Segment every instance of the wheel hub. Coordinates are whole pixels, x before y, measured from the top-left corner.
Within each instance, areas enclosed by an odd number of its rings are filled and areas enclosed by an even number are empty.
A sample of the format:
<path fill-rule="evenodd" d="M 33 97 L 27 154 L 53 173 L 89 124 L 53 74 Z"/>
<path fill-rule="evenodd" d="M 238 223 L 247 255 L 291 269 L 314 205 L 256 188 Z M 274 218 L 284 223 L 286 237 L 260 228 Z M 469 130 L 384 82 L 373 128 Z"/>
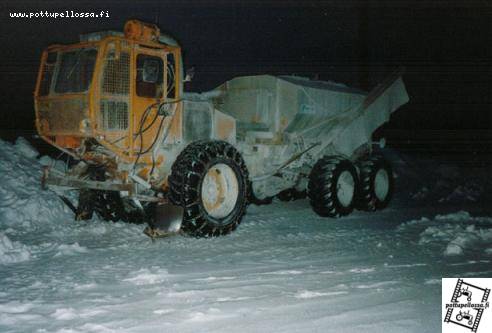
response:
<path fill-rule="evenodd" d="M 375 184 L 374 185 L 374 191 L 376 196 L 378 200 L 383 201 L 385 200 L 389 192 L 389 176 L 387 171 L 383 169 L 379 169 L 376 174 L 374 180 Z"/>
<path fill-rule="evenodd" d="M 337 182 L 337 197 L 341 205 L 347 208 L 351 203 L 353 199 L 355 191 L 355 182 L 354 178 L 350 172 L 345 170 L 339 175 Z"/>
<path fill-rule="evenodd" d="M 237 201 L 239 193 L 239 188 L 237 176 L 231 167 L 223 163 L 219 163 L 212 166 L 207 172 L 203 180 L 201 188 L 201 197 L 206 213 L 215 218 L 223 218 L 229 215 L 233 210 Z"/>

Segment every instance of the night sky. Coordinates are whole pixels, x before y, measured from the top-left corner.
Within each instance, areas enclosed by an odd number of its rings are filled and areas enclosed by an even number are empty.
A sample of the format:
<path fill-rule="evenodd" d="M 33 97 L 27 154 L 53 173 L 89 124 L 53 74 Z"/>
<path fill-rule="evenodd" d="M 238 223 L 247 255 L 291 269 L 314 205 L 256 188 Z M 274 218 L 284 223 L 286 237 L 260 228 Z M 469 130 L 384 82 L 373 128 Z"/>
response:
<path fill-rule="evenodd" d="M 127 19 L 134 18 L 158 24 L 161 30 L 174 36 L 182 44 L 185 67 L 195 66 L 195 80 L 184 87 L 189 91 L 207 91 L 235 76 L 264 73 L 275 74 L 294 74 L 341 82 L 368 90 L 392 70 L 403 65 L 408 70 L 404 76 L 411 102 L 398 111 L 384 130 L 402 132 L 401 137 L 413 138 L 426 131 L 447 139 L 472 135 L 478 138 L 478 144 L 487 143 L 492 123 L 492 2 L 488 1 L 256 1 L 138 1 L 84 1 L 80 2 L 62 1 L 4 1 L 0 3 L 2 18 L 0 22 L 0 49 L 1 97 L 0 130 L 33 130 L 34 114 L 32 97 L 40 56 L 43 48 L 51 44 L 77 42 L 80 33 L 108 30 L 121 30 Z M 9 12 L 49 10 L 61 11 L 66 10 L 91 11 L 109 10 L 110 18 L 30 19 L 9 17 Z"/>

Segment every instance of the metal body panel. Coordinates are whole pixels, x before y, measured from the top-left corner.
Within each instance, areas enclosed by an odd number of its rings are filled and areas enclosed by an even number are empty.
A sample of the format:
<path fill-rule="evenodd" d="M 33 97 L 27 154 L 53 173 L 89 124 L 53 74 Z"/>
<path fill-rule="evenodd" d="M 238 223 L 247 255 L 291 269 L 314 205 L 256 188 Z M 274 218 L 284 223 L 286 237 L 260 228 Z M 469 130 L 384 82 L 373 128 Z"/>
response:
<path fill-rule="evenodd" d="M 295 77 L 277 77 L 265 75 L 235 78 L 216 88 L 224 93 L 219 103 L 221 111 L 237 119 L 238 125 L 238 134 L 246 137 L 248 132 L 270 132 L 269 136 L 273 138 L 285 134 L 295 136 L 301 136 L 305 140 L 325 140 L 333 129 L 348 126 L 342 118 L 360 107 L 369 94 L 328 82 L 312 81 Z M 408 101 L 408 96 L 400 78 L 389 88 L 363 113 L 359 115 L 366 119 L 358 125 L 363 131 L 367 141 L 367 133 L 371 133 L 389 119 L 389 114 Z M 340 140 L 336 144 L 343 144 Z M 347 148 L 340 148 L 346 152 Z M 267 133 L 262 137 L 268 137 Z"/>

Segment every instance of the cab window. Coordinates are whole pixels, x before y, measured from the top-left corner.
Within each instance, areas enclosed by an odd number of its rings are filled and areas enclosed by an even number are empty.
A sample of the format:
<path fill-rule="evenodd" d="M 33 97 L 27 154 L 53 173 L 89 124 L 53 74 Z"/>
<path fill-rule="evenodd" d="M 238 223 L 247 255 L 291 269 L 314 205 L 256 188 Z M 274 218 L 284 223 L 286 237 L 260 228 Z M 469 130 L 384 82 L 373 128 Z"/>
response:
<path fill-rule="evenodd" d="M 168 85 L 167 89 L 166 96 L 168 99 L 172 99 L 176 98 L 176 66 L 174 54 L 170 53 L 168 53 L 166 57 L 167 71 L 167 85 Z"/>
<path fill-rule="evenodd" d="M 77 93 L 87 91 L 91 82 L 97 55 L 97 50 L 92 48 L 82 48 L 77 50 L 69 51 L 61 53 L 61 59 L 54 89 L 56 93 Z"/>
<path fill-rule="evenodd" d="M 163 67 L 164 67 L 162 58 L 150 55 L 138 54 L 137 59 L 136 94 L 141 97 L 156 98 L 161 98 L 163 94 Z"/>
<path fill-rule="evenodd" d="M 45 63 L 43 67 L 43 71 L 39 90 L 39 94 L 40 96 L 44 96 L 49 95 L 52 79 L 54 72 L 56 64 L 57 58 L 57 52 L 49 52 L 46 59 Z"/>

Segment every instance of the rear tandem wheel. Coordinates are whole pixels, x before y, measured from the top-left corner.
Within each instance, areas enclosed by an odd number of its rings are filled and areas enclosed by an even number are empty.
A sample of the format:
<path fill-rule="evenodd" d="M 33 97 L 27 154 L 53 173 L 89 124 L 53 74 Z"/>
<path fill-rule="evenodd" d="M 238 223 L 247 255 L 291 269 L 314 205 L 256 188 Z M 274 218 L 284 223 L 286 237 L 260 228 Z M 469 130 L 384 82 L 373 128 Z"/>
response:
<path fill-rule="evenodd" d="M 361 210 L 372 211 L 384 209 L 389 203 L 392 197 L 394 188 L 394 178 L 391 166 L 381 155 L 374 155 L 357 163 L 360 171 L 360 188 L 357 199 L 357 208 Z"/>
<path fill-rule="evenodd" d="M 337 157 L 324 156 L 315 164 L 309 176 L 308 188 L 307 193 L 313 210 L 319 215 L 325 217 L 339 217 L 350 214 L 354 208 L 356 195 L 358 188 L 358 179 L 356 169 L 349 160 Z"/>

